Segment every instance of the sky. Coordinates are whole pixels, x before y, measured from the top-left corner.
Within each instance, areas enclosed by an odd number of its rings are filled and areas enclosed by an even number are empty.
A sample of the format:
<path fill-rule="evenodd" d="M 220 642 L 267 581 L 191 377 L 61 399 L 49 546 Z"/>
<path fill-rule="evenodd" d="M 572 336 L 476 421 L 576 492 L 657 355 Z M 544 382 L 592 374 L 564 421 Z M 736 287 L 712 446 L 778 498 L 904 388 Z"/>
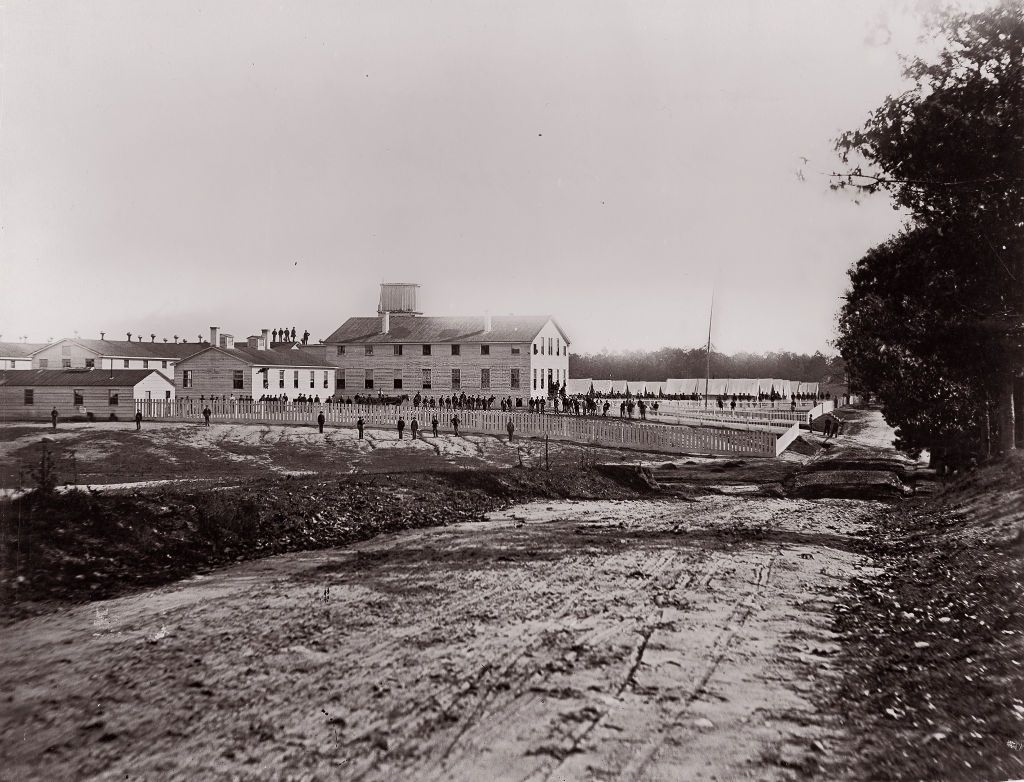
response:
<path fill-rule="evenodd" d="M 425 314 L 552 314 L 568 334 L 575 353 L 702 345 L 714 294 L 714 346 L 721 351 L 828 351 L 849 265 L 900 228 L 903 218 L 882 195 L 865 198 L 829 191 L 827 174 L 840 166 L 832 142 L 841 131 L 858 127 L 886 96 L 904 89 L 898 55 L 921 51 L 922 0 L 528 1 L 215 2 L 110 0 L 5 0 L 0 18 L 0 340 L 142 335 L 197 337 L 214 324 L 239 337 L 284 324 L 324 339 L 348 317 L 375 314 L 380 282 L 418 282 Z"/>

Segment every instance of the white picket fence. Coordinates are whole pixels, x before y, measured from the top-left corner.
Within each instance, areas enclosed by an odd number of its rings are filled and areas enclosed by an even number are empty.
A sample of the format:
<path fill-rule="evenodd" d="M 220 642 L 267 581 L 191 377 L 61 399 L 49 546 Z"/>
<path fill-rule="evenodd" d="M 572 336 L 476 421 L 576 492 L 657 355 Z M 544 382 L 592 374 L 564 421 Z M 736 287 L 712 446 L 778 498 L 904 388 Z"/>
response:
<path fill-rule="evenodd" d="M 458 417 L 459 432 L 507 435 L 507 425 L 511 420 L 516 434 L 525 437 L 542 437 L 600 446 L 670 453 L 707 453 L 721 455 L 777 456 L 792 439 L 792 430 L 799 427 L 761 427 L 724 422 L 717 426 L 686 426 L 595 417 L 496 411 L 435 409 L 409 406 L 316 404 L 284 402 L 247 402 L 223 400 L 209 401 L 178 399 L 174 400 L 136 400 L 136 406 L 146 419 L 174 421 L 202 421 L 204 408 L 209 406 L 212 421 L 235 423 L 316 425 L 318 414 L 323 411 L 326 425 L 353 427 L 361 417 L 366 427 L 396 428 L 398 417 L 404 418 L 407 432 L 415 419 L 422 434 L 430 433 L 433 417 L 437 418 L 440 432 L 454 432 L 453 419 Z"/>

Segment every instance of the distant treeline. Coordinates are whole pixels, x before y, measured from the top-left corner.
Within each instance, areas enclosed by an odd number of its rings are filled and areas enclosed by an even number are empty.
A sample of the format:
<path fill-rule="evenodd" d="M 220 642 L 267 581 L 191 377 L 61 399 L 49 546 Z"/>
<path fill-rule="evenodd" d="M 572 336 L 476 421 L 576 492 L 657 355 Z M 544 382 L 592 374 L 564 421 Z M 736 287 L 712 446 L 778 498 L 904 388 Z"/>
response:
<path fill-rule="evenodd" d="M 569 377 L 574 378 L 662 381 L 671 378 L 698 378 L 706 376 L 707 356 L 705 348 L 663 348 L 656 351 L 635 351 L 616 353 L 586 354 L 569 354 Z M 740 353 L 729 355 L 711 351 L 711 376 L 717 378 L 775 378 L 808 382 L 841 383 L 844 379 L 845 366 L 841 357 L 831 357 L 818 352 L 811 355 L 788 352 L 756 354 L 752 353 Z"/>

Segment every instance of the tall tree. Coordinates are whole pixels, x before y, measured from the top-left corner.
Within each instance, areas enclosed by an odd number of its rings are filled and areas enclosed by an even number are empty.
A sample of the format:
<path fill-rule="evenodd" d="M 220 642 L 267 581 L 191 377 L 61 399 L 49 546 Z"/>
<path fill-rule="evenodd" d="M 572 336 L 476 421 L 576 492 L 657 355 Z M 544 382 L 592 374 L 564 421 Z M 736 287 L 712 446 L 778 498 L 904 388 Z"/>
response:
<path fill-rule="evenodd" d="M 897 288 L 905 271 L 900 264 L 928 269 L 956 291 L 952 308 L 927 310 L 928 292 L 920 289 L 909 294 L 918 298 L 919 327 L 944 334 L 944 320 L 952 317 L 962 327 L 970 320 L 970 340 L 995 361 L 969 365 L 998 377 L 992 402 L 998 419 L 999 447 L 1005 450 L 1014 447 L 1014 384 L 1022 369 L 1021 325 L 1024 314 L 1024 6 L 1008 0 L 981 13 L 953 13 L 942 16 L 934 29 L 946 42 L 935 62 L 910 61 L 904 74 L 915 83 L 909 91 L 888 98 L 870 116 L 863 128 L 840 135 L 836 147 L 849 170 L 835 175 L 834 186 L 888 191 L 896 204 L 912 213 L 915 225 L 928 231 L 928 260 L 918 263 L 911 253 L 925 250 L 920 242 L 906 238 L 900 245 L 879 248 L 869 264 L 884 283 L 887 273 Z M 842 345 L 855 375 L 866 379 L 881 377 L 856 363 L 873 360 L 851 346 L 871 340 L 870 333 L 859 335 L 855 329 L 872 327 L 854 313 L 872 305 L 860 297 L 870 295 L 854 270 L 848 308 L 840 324 Z M 922 361 L 922 368 L 950 367 L 962 346 L 955 337 L 946 346 L 911 340 L 900 347 L 902 357 Z M 971 378 L 975 396 L 974 415 L 980 415 L 987 402 L 989 376 Z M 893 416 L 899 389 L 896 385 L 874 388 Z M 939 382 L 915 402 L 942 407 Z M 935 251 L 935 241 L 950 243 L 957 253 Z M 917 432 L 920 443 L 927 441 L 926 427 Z M 894 335 L 905 333 L 889 320 Z M 887 255 L 891 268 L 876 262 Z"/>

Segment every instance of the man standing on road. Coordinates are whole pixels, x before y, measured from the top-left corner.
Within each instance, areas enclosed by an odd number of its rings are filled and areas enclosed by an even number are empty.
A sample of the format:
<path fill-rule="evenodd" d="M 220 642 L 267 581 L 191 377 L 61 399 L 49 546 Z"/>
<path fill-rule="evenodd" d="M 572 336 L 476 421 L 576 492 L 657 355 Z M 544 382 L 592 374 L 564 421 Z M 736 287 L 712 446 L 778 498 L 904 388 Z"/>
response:
<path fill-rule="evenodd" d="M 59 414 L 55 406 L 51 411 L 50 417 L 51 417 L 53 431 L 56 431 L 57 423 L 58 418 Z"/>
<path fill-rule="evenodd" d="M 437 417 L 433 415 L 431 423 L 434 438 L 438 437 L 438 427 L 439 423 Z"/>
<path fill-rule="evenodd" d="M 137 431 L 141 431 L 141 424 L 143 419 L 143 415 L 141 410 L 137 410 L 135 415 L 136 429 Z"/>
<path fill-rule="evenodd" d="M 362 417 L 358 417 L 356 424 L 358 432 L 358 439 L 364 439 L 364 421 Z"/>
<path fill-rule="evenodd" d="M 405 427 L 405 422 L 403 417 L 399 417 L 397 422 L 397 426 L 398 434 L 399 439 L 403 439 L 403 435 Z"/>
<path fill-rule="evenodd" d="M 320 434 L 323 434 L 325 421 L 325 416 L 323 411 L 321 410 L 318 415 L 317 420 L 318 425 Z"/>
<path fill-rule="evenodd" d="M 457 416 L 453 416 L 451 420 L 455 436 L 458 436 L 459 434 L 458 430 L 459 420 Z"/>
<path fill-rule="evenodd" d="M 411 422 L 410 427 L 411 433 L 411 437 L 413 440 L 417 439 L 417 435 L 419 427 L 418 421 L 414 418 Z"/>
<path fill-rule="evenodd" d="M 510 419 L 507 423 L 506 427 L 508 432 L 509 442 L 513 442 L 514 429 L 515 429 L 513 421 Z"/>
<path fill-rule="evenodd" d="M 202 412 L 204 419 L 206 428 L 210 426 L 210 420 L 212 412 L 209 406 L 205 406 Z"/>

